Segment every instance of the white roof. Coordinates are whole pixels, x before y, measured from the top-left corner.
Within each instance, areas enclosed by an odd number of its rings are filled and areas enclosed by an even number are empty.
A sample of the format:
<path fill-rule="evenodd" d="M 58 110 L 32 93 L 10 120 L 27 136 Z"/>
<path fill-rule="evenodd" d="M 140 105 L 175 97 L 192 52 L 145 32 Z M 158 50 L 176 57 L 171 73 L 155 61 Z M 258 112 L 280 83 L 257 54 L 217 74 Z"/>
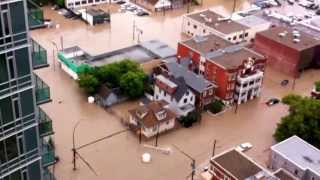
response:
<path fill-rule="evenodd" d="M 262 18 L 259 17 L 254 15 L 249 15 L 251 16 L 247 16 L 242 18 L 236 21 L 239 23 L 243 25 L 251 28 L 255 26 L 266 24 L 271 24 L 271 23 Z"/>
<path fill-rule="evenodd" d="M 301 168 L 302 169 L 308 169 L 320 175 L 320 150 L 313 146 L 297 136 L 293 136 L 271 147 L 272 151 L 274 151 L 278 153 Z"/>

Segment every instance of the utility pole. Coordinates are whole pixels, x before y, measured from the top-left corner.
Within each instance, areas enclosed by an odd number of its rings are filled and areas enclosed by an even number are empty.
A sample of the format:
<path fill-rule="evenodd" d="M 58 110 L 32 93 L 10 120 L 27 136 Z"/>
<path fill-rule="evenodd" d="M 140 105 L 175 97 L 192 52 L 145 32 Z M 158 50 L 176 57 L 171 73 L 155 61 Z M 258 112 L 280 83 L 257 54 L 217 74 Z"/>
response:
<path fill-rule="evenodd" d="M 136 25 L 135 24 L 135 20 L 133 20 L 133 42 L 135 39 L 135 31 Z"/>
<path fill-rule="evenodd" d="M 194 179 L 196 168 L 196 163 L 195 159 L 185 152 L 175 145 L 173 143 L 173 147 L 174 147 L 181 153 L 191 160 L 191 166 L 192 170 L 191 175 L 191 180 L 195 180 Z"/>
<path fill-rule="evenodd" d="M 93 167 L 79 154 L 78 150 L 82 149 L 83 148 L 87 147 L 96 143 L 113 137 L 117 135 L 121 134 L 128 131 L 129 130 L 128 128 L 123 130 L 118 131 L 106 136 L 95 140 L 77 147 L 76 148 L 75 141 L 75 135 L 76 129 L 80 123 L 80 121 L 78 121 L 75 125 L 73 129 L 73 146 L 72 150 L 73 156 L 73 170 L 75 171 L 77 169 L 76 166 L 76 156 L 80 158 L 89 168 L 96 176 L 97 174 Z"/>
<path fill-rule="evenodd" d="M 160 123 L 158 123 L 157 128 L 157 132 L 156 136 L 155 147 L 159 146 L 158 145 L 159 129 Z"/>
<path fill-rule="evenodd" d="M 215 138 L 213 145 L 212 153 L 212 157 L 216 156 L 215 155 L 216 144 L 217 140 Z"/>

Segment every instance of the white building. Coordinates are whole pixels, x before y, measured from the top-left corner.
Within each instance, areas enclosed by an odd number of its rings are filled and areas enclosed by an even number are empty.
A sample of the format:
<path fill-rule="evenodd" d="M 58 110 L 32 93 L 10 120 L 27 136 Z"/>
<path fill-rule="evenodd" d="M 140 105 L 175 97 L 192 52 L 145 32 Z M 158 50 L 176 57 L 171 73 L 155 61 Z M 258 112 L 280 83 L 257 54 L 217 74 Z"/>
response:
<path fill-rule="evenodd" d="M 219 36 L 233 43 L 237 43 L 246 41 L 250 41 L 250 37 L 254 36 L 250 30 L 250 28 L 232 20 L 228 17 L 224 17 L 210 10 L 205 10 L 205 11 L 189 14 L 183 16 L 182 32 L 190 36 L 203 36 L 207 35 L 212 34 Z"/>
<path fill-rule="evenodd" d="M 176 78 L 178 79 L 172 78 L 170 79 L 162 75 L 158 75 L 157 77 L 156 75 L 156 81 L 154 91 L 154 100 L 158 101 L 162 100 L 168 103 L 171 110 L 172 110 L 176 113 L 178 117 L 182 116 L 186 116 L 189 112 L 192 112 L 195 108 L 195 95 L 191 89 L 189 89 L 183 77 Z"/>
<path fill-rule="evenodd" d="M 143 135 L 148 138 L 154 136 L 158 133 L 162 133 L 169 130 L 173 129 L 175 126 L 175 121 L 176 117 L 174 113 L 170 110 L 168 105 L 166 102 L 162 101 L 153 101 L 146 105 L 141 106 L 135 109 L 129 111 L 130 116 L 129 119 L 129 124 L 139 131 L 140 130 Z"/>
<path fill-rule="evenodd" d="M 114 2 L 111 0 L 65 0 L 65 4 L 66 8 L 70 9 L 74 9 L 82 7 L 96 5 L 100 4 Z"/>
<path fill-rule="evenodd" d="M 320 150 L 313 146 L 309 144 L 305 141 L 297 136 L 293 136 L 271 147 L 271 151 L 270 168 L 274 170 L 277 170 L 281 168 L 286 170 L 299 179 L 304 180 L 320 180 Z"/>
<path fill-rule="evenodd" d="M 237 22 L 249 28 L 248 31 L 249 31 L 248 35 L 249 34 L 247 38 L 249 39 L 247 40 L 253 41 L 255 37 L 256 33 L 261 32 L 267 30 L 271 27 L 271 22 L 264 20 L 264 19 L 254 15 L 250 15 L 242 18 L 236 21 Z"/>
<path fill-rule="evenodd" d="M 242 69 L 237 78 L 235 89 L 236 95 L 235 99 L 237 102 L 237 104 L 245 103 L 246 102 L 260 96 L 262 85 L 264 73 L 260 70 L 256 69 L 254 65 L 255 63 L 253 59 L 249 58 L 247 62 L 244 63 L 244 69 Z"/>

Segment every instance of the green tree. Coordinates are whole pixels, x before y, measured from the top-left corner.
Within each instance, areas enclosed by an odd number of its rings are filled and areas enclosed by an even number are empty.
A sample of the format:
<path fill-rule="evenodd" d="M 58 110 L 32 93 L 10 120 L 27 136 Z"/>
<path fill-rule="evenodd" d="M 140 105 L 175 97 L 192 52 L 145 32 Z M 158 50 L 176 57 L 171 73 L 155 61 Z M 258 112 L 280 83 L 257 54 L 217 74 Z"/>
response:
<path fill-rule="evenodd" d="M 65 0 L 56 0 L 56 4 L 61 7 L 65 7 Z"/>
<path fill-rule="evenodd" d="M 213 102 L 209 105 L 209 110 L 213 113 L 218 113 L 222 111 L 225 105 L 224 104 L 221 100 L 217 100 Z"/>
<path fill-rule="evenodd" d="M 315 90 L 319 92 L 320 92 L 320 81 L 316 81 L 315 84 Z"/>
<path fill-rule="evenodd" d="M 197 121 L 200 116 L 200 114 L 198 112 L 194 111 L 191 112 L 187 114 L 189 115 L 185 116 L 182 116 L 179 121 L 180 121 L 180 122 L 184 127 L 188 128 L 192 126 L 193 124 L 193 123 L 197 122 Z"/>
<path fill-rule="evenodd" d="M 145 74 L 142 72 L 132 72 L 130 71 L 123 75 L 120 80 L 120 87 L 123 91 L 125 95 L 129 96 L 131 98 L 135 98 L 140 96 L 143 95 L 144 91 Z"/>
<path fill-rule="evenodd" d="M 84 89 L 86 93 L 89 93 L 87 94 L 91 95 L 95 94 L 99 85 L 100 84 L 98 80 L 94 75 L 87 73 L 81 73 L 79 76 L 79 78 L 78 83 L 80 87 Z"/>
<path fill-rule="evenodd" d="M 298 95 L 289 95 L 282 99 L 283 103 L 289 106 L 289 114 L 281 119 L 281 122 L 277 126 L 276 132 L 275 132 L 274 136 L 277 141 L 281 141 L 287 139 L 293 135 L 297 135 L 311 144 L 315 145 L 316 147 L 320 147 L 320 100 L 311 99 L 307 97 L 302 97 Z"/>

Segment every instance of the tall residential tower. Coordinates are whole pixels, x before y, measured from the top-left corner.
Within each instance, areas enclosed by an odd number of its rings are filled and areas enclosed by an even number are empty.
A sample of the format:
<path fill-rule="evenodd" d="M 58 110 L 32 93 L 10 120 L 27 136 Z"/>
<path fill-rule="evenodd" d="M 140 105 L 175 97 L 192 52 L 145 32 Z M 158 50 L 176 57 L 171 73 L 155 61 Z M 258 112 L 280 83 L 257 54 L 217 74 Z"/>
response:
<path fill-rule="evenodd" d="M 26 0 L 0 0 L 0 180 L 31 180 L 54 179 L 49 168 L 52 165 L 56 162 L 53 146 L 53 142 L 50 136 L 53 134 L 51 119 L 37 106 L 50 101 L 50 89 L 41 79 L 32 72 L 33 69 L 47 66 L 46 51 L 34 41 L 29 38 L 28 31 L 27 3 Z"/>

